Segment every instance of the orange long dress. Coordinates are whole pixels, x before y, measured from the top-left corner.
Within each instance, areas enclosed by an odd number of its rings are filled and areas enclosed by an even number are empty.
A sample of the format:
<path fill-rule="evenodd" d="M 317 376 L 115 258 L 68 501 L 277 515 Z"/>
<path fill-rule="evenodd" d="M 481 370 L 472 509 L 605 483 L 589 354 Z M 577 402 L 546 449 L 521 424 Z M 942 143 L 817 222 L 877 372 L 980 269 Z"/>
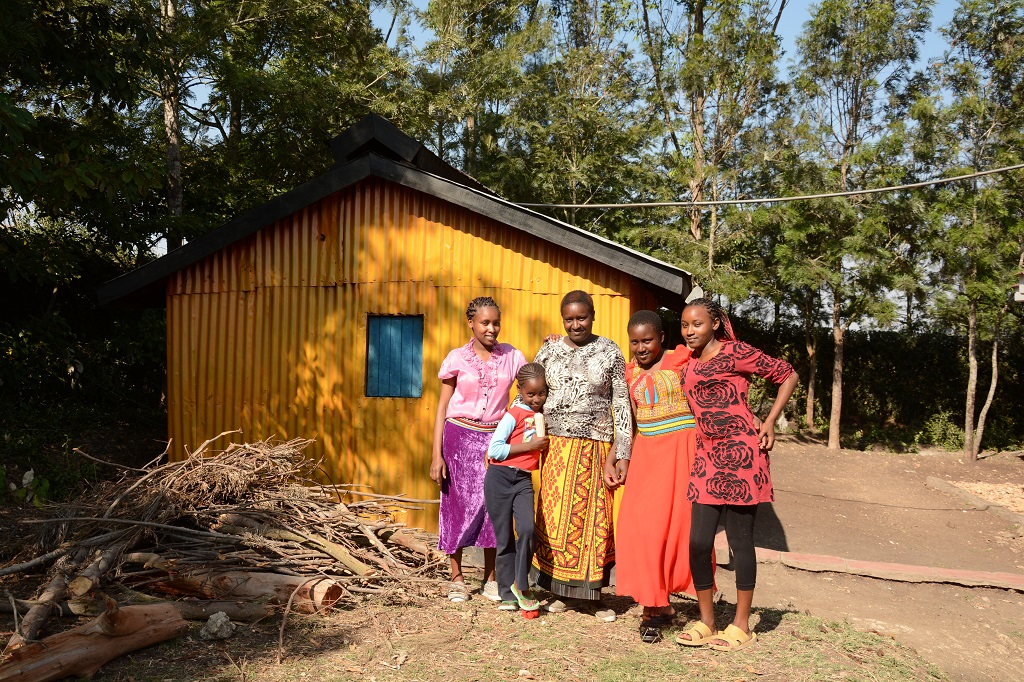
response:
<path fill-rule="evenodd" d="M 695 421 L 680 383 L 680 371 L 689 357 L 689 350 L 681 345 L 673 351 L 666 351 L 659 369 L 645 373 L 633 363 L 627 364 L 626 375 L 630 396 L 636 408 L 637 433 L 633 443 L 630 465 L 621 501 L 615 539 L 617 548 L 616 589 L 618 595 L 629 595 L 645 607 L 661 607 L 669 605 L 669 594 L 684 592 L 695 594 L 689 564 L 689 546 L 691 507 L 687 494 L 691 468 L 696 454 L 696 436 Z"/>

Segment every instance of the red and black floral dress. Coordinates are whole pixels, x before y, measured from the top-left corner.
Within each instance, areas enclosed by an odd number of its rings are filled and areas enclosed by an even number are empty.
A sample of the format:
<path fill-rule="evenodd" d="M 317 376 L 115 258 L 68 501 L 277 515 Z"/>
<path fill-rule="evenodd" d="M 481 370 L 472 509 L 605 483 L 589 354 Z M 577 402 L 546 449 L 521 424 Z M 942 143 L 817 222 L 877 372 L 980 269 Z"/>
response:
<path fill-rule="evenodd" d="M 689 501 L 712 505 L 751 505 L 774 500 L 768 452 L 760 448 L 757 431 L 753 427 L 753 416 L 747 401 L 750 375 L 754 374 L 776 384 L 784 382 L 794 370 L 790 363 L 770 356 L 746 343 L 738 341 L 723 341 L 719 353 L 705 363 L 692 357 L 683 370 L 684 389 L 697 424 L 696 453 L 687 494 Z"/>

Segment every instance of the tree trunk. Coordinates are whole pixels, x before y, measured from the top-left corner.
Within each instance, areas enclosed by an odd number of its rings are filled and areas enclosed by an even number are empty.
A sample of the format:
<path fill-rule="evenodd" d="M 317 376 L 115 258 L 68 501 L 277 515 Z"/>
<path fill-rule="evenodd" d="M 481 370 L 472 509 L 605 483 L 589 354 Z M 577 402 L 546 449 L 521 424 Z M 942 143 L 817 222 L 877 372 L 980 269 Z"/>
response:
<path fill-rule="evenodd" d="M 704 145 L 706 92 L 702 86 L 698 86 L 690 95 L 690 115 L 693 143 L 692 156 L 693 174 L 688 183 L 692 201 L 698 202 L 704 200 L 705 168 L 707 157 Z M 693 34 L 690 40 L 699 35 L 702 40 L 705 30 L 705 0 L 696 0 L 693 5 Z M 699 242 L 702 237 L 702 211 L 700 207 L 693 207 L 690 214 L 691 220 L 690 229 L 692 237 Z"/>
<path fill-rule="evenodd" d="M 993 402 L 998 380 L 998 358 L 999 336 L 1003 319 L 1008 310 L 1008 304 L 1004 304 L 997 317 L 993 333 L 993 342 L 991 362 L 992 370 L 990 384 L 986 399 L 978 418 L 977 427 L 973 441 L 972 460 L 977 460 L 980 451 L 987 414 Z"/>
<path fill-rule="evenodd" d="M 167 183 L 168 212 L 172 219 L 171 224 L 173 227 L 164 233 L 168 252 L 182 245 L 182 236 L 177 230 L 178 221 L 172 220 L 183 215 L 183 191 L 181 177 L 180 81 L 179 66 L 174 47 L 176 42 L 174 35 L 176 29 L 177 13 L 176 0 L 160 0 L 161 26 L 165 41 L 165 55 L 167 71 L 161 82 L 161 94 L 166 141 Z"/>
<path fill-rule="evenodd" d="M 968 319 L 968 350 L 969 372 L 965 406 L 965 439 L 963 452 L 964 456 L 972 460 L 975 460 L 974 436 L 975 414 L 978 371 L 978 364 L 976 347 L 977 335 L 977 313 L 978 303 L 976 299 L 972 299 L 969 306 Z"/>
<path fill-rule="evenodd" d="M 828 450 L 840 450 L 840 430 L 842 403 L 842 381 L 845 337 L 845 331 L 841 322 L 841 295 L 838 288 L 833 291 L 833 309 L 832 322 L 834 346 L 834 356 L 832 376 L 832 400 L 829 427 Z"/>
<path fill-rule="evenodd" d="M 808 354 L 809 372 L 806 401 L 805 422 L 808 429 L 814 429 L 816 372 L 817 372 L 817 339 L 814 323 L 816 298 L 812 292 L 807 301 L 804 318 L 805 332 L 805 346 Z"/>
<path fill-rule="evenodd" d="M 20 648 L 0 666 L 0 682 L 47 682 L 77 676 L 92 677 L 102 665 L 123 655 L 185 634 L 189 626 L 174 607 L 169 604 L 119 607 L 111 601 L 108 610 L 89 623 L 52 636 L 42 641 Z"/>
<path fill-rule="evenodd" d="M 715 242 L 718 220 L 718 206 L 711 206 L 710 211 L 708 250 L 708 270 L 709 276 L 714 270 Z M 716 180 L 712 180 L 711 185 L 712 200 L 717 202 L 718 196 L 718 189 Z"/>

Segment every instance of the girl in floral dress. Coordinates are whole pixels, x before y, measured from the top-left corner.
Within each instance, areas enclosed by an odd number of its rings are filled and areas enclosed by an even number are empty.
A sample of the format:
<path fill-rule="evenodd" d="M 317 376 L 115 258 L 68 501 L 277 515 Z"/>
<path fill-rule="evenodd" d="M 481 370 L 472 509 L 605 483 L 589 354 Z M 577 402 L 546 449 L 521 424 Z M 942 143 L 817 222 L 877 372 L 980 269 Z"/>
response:
<path fill-rule="evenodd" d="M 687 304 L 682 314 L 681 331 L 692 354 L 683 371 L 684 388 L 697 424 L 697 451 L 688 488 L 688 498 L 692 503 L 690 550 L 691 568 L 702 620 L 677 638 L 678 643 L 691 646 L 707 644 L 713 649 L 731 651 L 742 649 L 757 640 L 749 627 L 749 616 L 756 579 L 756 560 L 752 533 L 758 503 L 774 501 L 768 453 L 775 443 L 774 425 L 799 381 L 791 365 L 734 338 L 727 316 L 718 304 L 702 297 Z M 713 591 L 712 552 L 718 524 L 723 515 L 736 570 L 737 603 L 734 621 L 723 631 L 716 634 L 712 599 Z M 747 401 L 749 378 L 752 373 L 780 386 L 771 410 L 757 430 Z"/>

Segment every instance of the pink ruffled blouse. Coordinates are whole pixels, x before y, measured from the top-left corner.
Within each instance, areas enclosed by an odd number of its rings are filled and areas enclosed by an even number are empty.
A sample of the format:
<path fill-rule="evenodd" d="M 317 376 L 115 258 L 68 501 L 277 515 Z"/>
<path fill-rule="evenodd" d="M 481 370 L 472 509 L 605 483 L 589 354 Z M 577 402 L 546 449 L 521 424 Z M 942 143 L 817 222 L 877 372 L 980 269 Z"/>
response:
<path fill-rule="evenodd" d="M 526 362 L 523 353 L 509 344 L 496 343 L 489 360 L 485 362 L 479 358 L 473 348 L 473 339 L 466 344 L 451 351 L 442 363 L 438 375 L 439 380 L 456 378 L 456 387 L 447 409 L 446 418 L 466 418 L 485 423 L 498 422 L 508 407 L 510 388 L 519 370 Z"/>

